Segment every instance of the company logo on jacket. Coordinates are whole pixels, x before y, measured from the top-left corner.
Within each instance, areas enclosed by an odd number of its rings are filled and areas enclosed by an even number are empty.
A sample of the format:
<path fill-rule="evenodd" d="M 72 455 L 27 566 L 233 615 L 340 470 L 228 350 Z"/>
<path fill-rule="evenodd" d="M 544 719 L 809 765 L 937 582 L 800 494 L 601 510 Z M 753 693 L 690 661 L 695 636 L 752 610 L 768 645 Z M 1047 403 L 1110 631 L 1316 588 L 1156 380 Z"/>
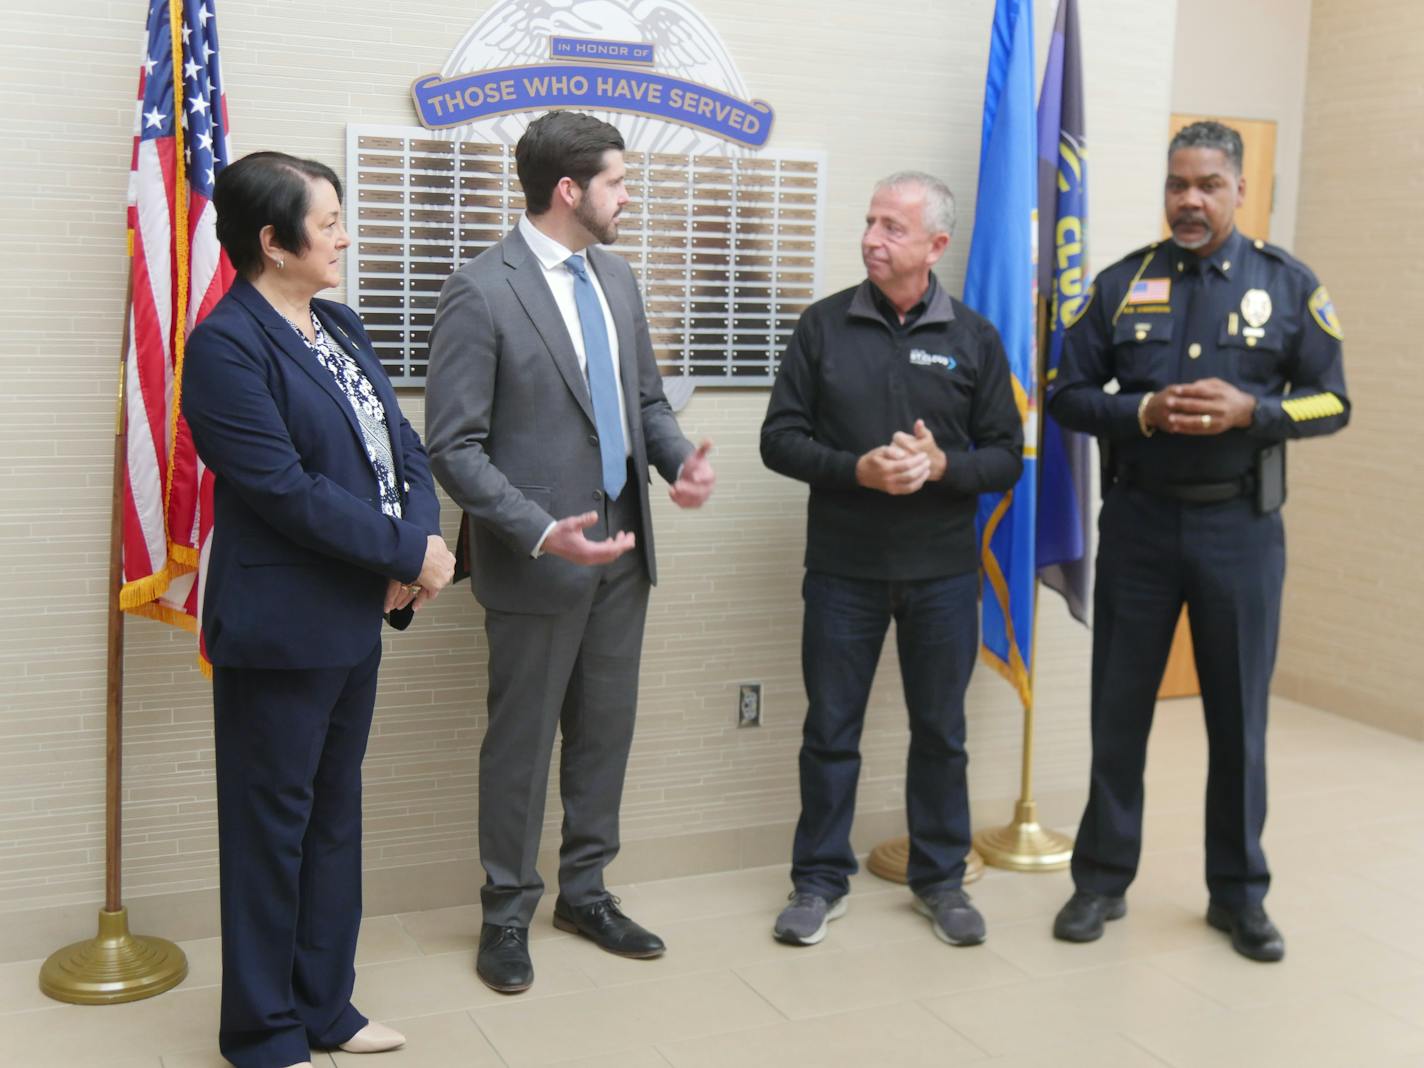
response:
<path fill-rule="evenodd" d="M 917 348 L 910 351 L 909 358 L 911 364 L 919 366 L 941 366 L 947 371 L 953 371 L 958 364 L 954 356 L 930 353 L 922 349 Z"/>

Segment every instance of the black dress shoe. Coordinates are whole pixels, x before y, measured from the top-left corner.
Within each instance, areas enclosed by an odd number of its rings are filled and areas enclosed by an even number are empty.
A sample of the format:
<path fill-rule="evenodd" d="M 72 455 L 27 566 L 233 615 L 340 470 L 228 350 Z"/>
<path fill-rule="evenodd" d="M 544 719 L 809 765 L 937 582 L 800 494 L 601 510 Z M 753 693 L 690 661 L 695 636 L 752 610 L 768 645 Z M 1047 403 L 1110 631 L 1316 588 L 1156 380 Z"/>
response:
<path fill-rule="evenodd" d="M 643 959 L 661 956 L 665 951 L 665 945 L 661 938 L 645 929 L 624 915 L 618 907 L 618 899 L 611 895 L 580 907 L 569 906 L 561 896 L 556 900 L 553 921 L 555 928 L 587 937 L 608 952 L 625 957 Z"/>
<path fill-rule="evenodd" d="M 503 993 L 517 993 L 527 990 L 532 984 L 534 976 L 528 949 L 528 933 L 526 928 L 517 926 L 502 926 L 485 923 L 482 928 L 476 962 L 476 972 L 480 979 L 493 990 Z"/>
<path fill-rule="evenodd" d="M 1230 934 L 1233 948 L 1244 957 L 1261 962 L 1279 962 L 1285 954 L 1283 937 L 1260 905 L 1247 906 L 1235 910 L 1211 901 L 1206 916 L 1207 922 L 1214 928 Z"/>
<path fill-rule="evenodd" d="M 1078 889 L 1055 917 L 1053 932 L 1056 939 L 1080 943 L 1095 941 L 1102 936 L 1105 922 L 1123 917 L 1126 913 L 1126 903 L 1124 897 L 1103 895 Z"/>

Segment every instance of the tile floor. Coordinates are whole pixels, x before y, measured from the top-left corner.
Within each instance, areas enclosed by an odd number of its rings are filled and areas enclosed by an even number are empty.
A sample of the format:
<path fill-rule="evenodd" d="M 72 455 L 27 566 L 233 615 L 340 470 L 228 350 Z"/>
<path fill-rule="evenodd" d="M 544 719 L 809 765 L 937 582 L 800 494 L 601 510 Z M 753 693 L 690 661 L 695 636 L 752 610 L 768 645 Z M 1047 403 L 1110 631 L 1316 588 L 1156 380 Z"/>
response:
<path fill-rule="evenodd" d="M 991 871 L 971 889 L 990 926 L 987 944 L 970 950 L 944 947 L 910 908 L 906 891 L 863 874 L 855 880 L 850 912 L 818 947 L 797 950 L 774 943 L 768 930 L 788 885 L 782 866 L 618 887 L 628 913 L 664 934 L 671 952 L 657 962 L 623 961 L 551 928 L 547 900 L 532 929 L 537 985 L 526 995 L 508 999 L 487 991 L 471 971 L 479 910 L 467 907 L 371 918 L 362 930 L 356 999 L 362 1010 L 407 1032 L 408 1048 L 379 1058 L 318 1054 L 319 1068 L 434 1068 L 537 1065 L 692 1066 L 1112 1066 L 1424 1066 L 1424 746 L 1285 701 L 1276 702 L 1271 742 L 1272 816 L 1266 842 L 1277 880 L 1268 905 L 1288 938 L 1288 959 L 1276 967 L 1245 962 L 1204 922 L 1200 851 L 1204 740 L 1194 702 L 1164 704 L 1154 736 L 1149 777 L 1146 852 L 1128 916 L 1096 944 L 1070 947 L 1049 937 L 1051 917 L 1070 891 L 1067 873 L 1032 875 Z M 0 965 L 0 1064 L 32 1068 L 217 1068 L 218 945 L 211 939 L 185 943 L 192 974 L 176 992 L 132 1005 L 95 1009 L 49 1003 L 34 987 L 38 961 Z"/>

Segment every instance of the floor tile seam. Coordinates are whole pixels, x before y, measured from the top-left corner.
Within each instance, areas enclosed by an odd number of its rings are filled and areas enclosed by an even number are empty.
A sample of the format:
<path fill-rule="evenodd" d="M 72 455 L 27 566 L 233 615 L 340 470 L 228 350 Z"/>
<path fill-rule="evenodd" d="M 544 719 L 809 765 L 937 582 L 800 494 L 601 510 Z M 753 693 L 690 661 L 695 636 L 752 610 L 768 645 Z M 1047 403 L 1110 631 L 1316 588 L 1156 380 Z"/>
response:
<path fill-rule="evenodd" d="M 414 935 L 406 929 L 398 914 L 391 914 L 395 922 L 397 933 L 402 943 L 414 950 L 414 957 L 423 957 L 427 955 Z M 383 917 L 371 917 L 372 920 L 385 918 Z M 409 958 L 395 958 L 399 959 L 411 959 Z"/>
<path fill-rule="evenodd" d="M 1130 1033 L 1123 1031 L 1110 1032 L 1115 1035 L 1166 1068 L 1196 1068 L 1196 1066 L 1186 1065 L 1180 1065 L 1168 1060 L 1136 1039 Z"/>
<path fill-rule="evenodd" d="M 0 1019 L 56 1011 L 70 1007 L 64 1004 L 56 1003 L 48 1005 L 32 1006 L 27 1008 L 9 1009 L 0 1009 Z"/>
<path fill-rule="evenodd" d="M 591 973 L 587 973 L 595 988 L 603 990 L 616 990 L 644 986 L 675 979 L 704 976 L 721 972 L 731 971 L 735 967 L 753 967 L 775 962 L 777 958 L 773 956 L 734 965 L 722 964 L 712 964 L 687 968 L 668 975 L 650 975 L 646 977 L 612 981 L 601 981 Z"/>
<path fill-rule="evenodd" d="M 731 975 L 746 988 L 752 992 L 756 997 L 771 1008 L 783 1022 L 790 1022 L 798 1018 L 791 1016 L 783 1010 L 735 967 L 727 969 Z"/>
<path fill-rule="evenodd" d="M 1354 919 L 1345 919 L 1344 924 L 1354 934 L 1407 957 L 1411 962 L 1424 964 L 1424 947 L 1417 952 L 1411 949 L 1401 947 L 1391 943 L 1387 943 L 1376 937 Z"/>
<path fill-rule="evenodd" d="M 475 1014 L 475 1009 L 468 1009 L 463 1012 L 484 1040 L 504 1068 L 510 1068 L 510 1062 L 481 1025 Z"/>
<path fill-rule="evenodd" d="M 1386 876 L 1377 875 L 1367 871 L 1357 871 L 1357 876 L 1378 887 L 1400 893 L 1397 879 L 1392 881 Z M 1424 911 L 1424 898 L 1418 893 L 1411 894 L 1406 892 L 1401 895 L 1410 900 L 1416 900 Z"/>
<path fill-rule="evenodd" d="M 1153 955 L 1138 962 L 1143 964 L 1170 981 L 1179 988 L 1208 1001 L 1218 1008 L 1230 1011 L 1246 1008 L 1257 1008 L 1267 1004 L 1283 1003 L 1290 1000 L 1289 996 L 1281 1002 L 1243 1004 L 1239 1002 L 1225 1001 L 1210 991 L 1198 987 L 1175 975 L 1161 965 L 1160 958 L 1184 952 L 1192 952 L 1192 949 L 1170 951 Z"/>
<path fill-rule="evenodd" d="M 883 1008 L 906 1003 L 921 997 L 949 997 L 957 994 L 1004 989 L 1037 977 L 986 946 L 981 945 L 974 947 L 942 947 L 946 953 L 955 952 L 979 952 L 994 958 L 1002 966 L 1015 974 L 1007 978 L 958 984 L 931 994 L 881 998 L 850 1008 L 836 1008 L 796 1016 L 792 1016 L 779 1009 L 782 1014 L 793 1020 L 820 1019 L 859 1009 Z M 737 969 L 732 971 L 744 982 L 756 989 L 753 983 Z M 843 952 L 847 955 L 854 953 L 855 949 Z"/>
<path fill-rule="evenodd" d="M 1402 1022 L 1413 1031 L 1424 1037 L 1424 1021 L 1417 1018 L 1413 1019 L 1408 1018 L 1392 1009 L 1367 1000 L 1359 990 L 1353 989 L 1347 989 L 1341 992 L 1359 1004 L 1376 1011 L 1383 1012 L 1387 1015 Z"/>
<path fill-rule="evenodd" d="M 939 1024 L 958 1036 L 971 1047 L 983 1054 L 985 1060 L 991 1062 L 996 1058 L 994 1054 L 975 1041 L 969 1036 L 933 1011 L 925 1001 L 919 998 L 909 1002 L 901 1003 L 914 1006 L 934 1020 Z M 935 995 L 939 997 L 945 997 L 953 995 Z M 961 993 L 957 991 L 953 993 Z"/>

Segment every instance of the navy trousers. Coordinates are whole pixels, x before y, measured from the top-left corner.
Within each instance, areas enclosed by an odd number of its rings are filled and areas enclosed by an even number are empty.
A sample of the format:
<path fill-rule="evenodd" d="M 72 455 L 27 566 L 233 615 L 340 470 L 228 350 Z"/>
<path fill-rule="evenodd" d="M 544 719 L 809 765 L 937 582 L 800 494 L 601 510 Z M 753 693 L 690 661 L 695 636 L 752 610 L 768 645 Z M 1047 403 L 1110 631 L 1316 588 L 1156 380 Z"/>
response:
<path fill-rule="evenodd" d="M 368 1022 L 349 1002 L 355 981 L 354 958 L 361 916 L 361 765 L 371 724 L 381 649 L 379 641 L 366 659 L 350 669 L 270 670 L 215 667 L 213 679 L 221 884 L 222 984 L 219 1044 L 224 1057 L 239 1068 L 277 1068 L 310 1059 L 310 1048 L 332 1048 L 349 1039 Z"/>
<path fill-rule="evenodd" d="M 803 672 L 809 701 L 799 759 L 801 811 L 793 846 L 792 880 L 796 888 L 832 898 L 845 894 L 858 867 L 850 839 L 861 760 L 859 746 L 868 699 L 889 622 L 895 620 L 898 652 L 911 732 L 906 779 L 906 809 L 911 842 L 907 880 L 916 893 L 961 885 L 971 838 L 966 772 L 964 697 L 978 648 L 977 571 L 949 578 L 905 582 L 862 580 L 809 571 L 804 579 Z"/>
<path fill-rule="evenodd" d="M 1120 485 L 1110 491 L 1101 511 L 1095 599 L 1091 712 L 1093 752 L 1090 792 L 1071 863 L 1077 888 L 1107 895 L 1123 895 L 1135 876 L 1141 848 L 1146 750 L 1156 699 L 1183 602 L 1188 608 L 1209 744 L 1205 829 L 1206 881 L 1212 899 L 1232 909 L 1262 902 L 1269 887 L 1269 873 L 1260 841 L 1266 814 L 1265 744 L 1270 680 L 1276 654 L 1285 553 L 1280 513 L 1259 516 L 1247 498 L 1206 505 L 1187 504 Z"/>

